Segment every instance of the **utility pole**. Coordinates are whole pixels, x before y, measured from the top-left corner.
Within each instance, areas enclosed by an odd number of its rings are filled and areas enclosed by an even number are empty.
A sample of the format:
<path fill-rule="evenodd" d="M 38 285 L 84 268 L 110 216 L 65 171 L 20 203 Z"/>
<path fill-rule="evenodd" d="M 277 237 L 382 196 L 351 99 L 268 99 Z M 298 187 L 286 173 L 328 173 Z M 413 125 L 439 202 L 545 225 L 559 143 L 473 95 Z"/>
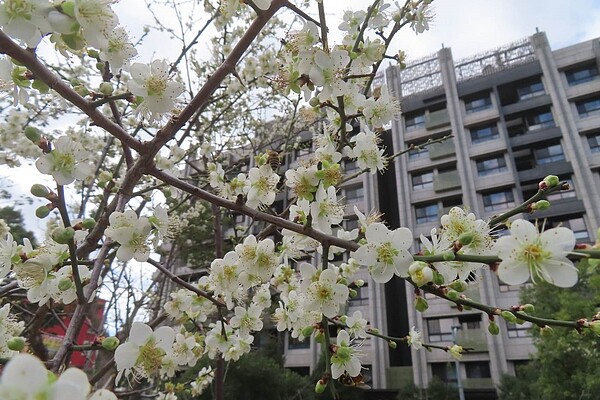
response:
<path fill-rule="evenodd" d="M 461 373 L 460 365 L 460 361 L 457 359 L 455 359 L 455 368 L 457 380 L 457 388 L 458 386 L 459 396 L 460 400 L 465 400 L 464 388 L 463 387 Z M 457 335 L 458 331 L 462 327 L 455 325 L 453 326 L 452 327 L 452 339 L 454 344 L 456 345 L 457 343 Z"/>

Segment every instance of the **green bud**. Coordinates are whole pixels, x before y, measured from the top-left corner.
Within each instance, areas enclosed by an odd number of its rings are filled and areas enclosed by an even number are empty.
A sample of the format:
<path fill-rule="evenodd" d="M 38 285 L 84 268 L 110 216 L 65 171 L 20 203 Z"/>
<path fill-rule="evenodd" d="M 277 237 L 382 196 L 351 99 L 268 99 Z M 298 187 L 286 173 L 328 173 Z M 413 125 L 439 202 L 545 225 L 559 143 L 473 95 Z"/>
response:
<path fill-rule="evenodd" d="M 522 306 L 522 311 L 529 314 L 534 312 L 535 310 L 535 308 L 533 304 L 526 304 Z"/>
<path fill-rule="evenodd" d="M 341 278 L 336 282 L 343 285 L 348 285 L 348 282 L 346 278 Z"/>
<path fill-rule="evenodd" d="M 461 292 L 461 293 L 468 289 L 468 285 L 465 281 L 461 280 L 455 280 L 448 286 L 451 288 L 457 291 L 457 292 Z"/>
<path fill-rule="evenodd" d="M 31 86 L 35 89 L 39 91 L 41 93 L 48 93 L 50 89 L 48 85 L 46 85 L 46 83 L 41 80 L 35 79 L 37 80 L 34 80 Z"/>
<path fill-rule="evenodd" d="M 343 323 L 345 324 L 347 320 L 348 317 L 345 315 L 343 315 L 339 317 L 339 320 Z"/>
<path fill-rule="evenodd" d="M 381 331 L 377 328 L 371 328 L 370 331 L 371 332 L 375 334 L 379 334 L 380 332 Z"/>
<path fill-rule="evenodd" d="M 20 337 L 12 337 L 12 338 L 8 340 L 7 345 L 8 348 L 13 351 L 18 351 L 18 352 L 22 351 L 25 347 L 26 343 L 24 338 Z"/>
<path fill-rule="evenodd" d="M 104 62 L 99 62 L 97 63 L 96 64 L 96 69 L 102 72 L 103 70 L 104 72 L 105 64 Z"/>
<path fill-rule="evenodd" d="M 532 205 L 532 209 L 534 210 L 541 211 L 548 209 L 550 206 L 550 202 L 546 200 L 540 200 L 538 201 Z"/>
<path fill-rule="evenodd" d="M 560 182 L 559 178 L 555 175 L 547 175 L 543 180 L 543 182 L 548 186 L 546 187 L 551 188 L 557 186 Z"/>
<path fill-rule="evenodd" d="M 540 328 L 540 335 L 546 337 L 550 336 L 553 334 L 553 330 L 552 327 L 546 325 Z"/>
<path fill-rule="evenodd" d="M 359 287 L 359 288 L 364 286 L 365 285 L 365 281 L 361 279 L 359 279 L 354 282 L 357 287 Z"/>
<path fill-rule="evenodd" d="M 512 312 L 504 310 L 504 311 L 501 312 L 501 315 L 506 321 L 514 324 L 517 320 L 517 318 Z"/>
<path fill-rule="evenodd" d="M 312 97 L 309 101 L 309 105 L 312 107 L 316 107 L 319 106 L 320 103 L 317 97 Z"/>
<path fill-rule="evenodd" d="M 111 336 L 112 337 L 107 337 L 103 339 L 101 344 L 103 348 L 110 351 L 114 351 L 119 345 L 120 341 L 117 337 Z"/>
<path fill-rule="evenodd" d="M 59 281 L 58 287 L 60 291 L 65 291 L 69 289 L 73 286 L 73 283 L 70 279 L 66 278 Z"/>
<path fill-rule="evenodd" d="M 451 251 L 447 251 L 443 253 L 442 252 L 442 256 L 444 260 L 445 261 L 451 261 L 455 260 L 455 253 Z"/>
<path fill-rule="evenodd" d="M 466 232 L 459 236 L 458 241 L 462 246 L 466 246 L 472 243 L 472 242 L 474 238 L 474 234 L 471 232 Z"/>
<path fill-rule="evenodd" d="M 304 328 L 303 328 L 301 332 L 304 337 L 310 337 L 313 333 L 315 329 L 314 326 L 308 326 Z"/>
<path fill-rule="evenodd" d="M 419 296 L 416 298 L 415 309 L 419 312 L 423 312 L 427 310 L 428 308 L 428 303 L 423 297 Z"/>
<path fill-rule="evenodd" d="M 449 299 L 454 300 L 455 300 L 459 299 L 460 295 L 459 292 L 458 292 L 454 290 L 449 290 L 446 295 Z"/>
<path fill-rule="evenodd" d="M 35 144 L 39 144 L 41 140 L 42 136 L 42 132 L 38 129 L 34 127 L 30 126 L 29 126 L 24 129 L 25 136 L 29 139 L 29 140 Z"/>
<path fill-rule="evenodd" d="M 82 227 L 85 229 L 91 229 L 95 227 L 96 221 L 92 218 L 87 218 L 82 221 Z"/>
<path fill-rule="evenodd" d="M 61 4 L 61 9 L 63 13 L 74 18 L 75 18 L 74 6 L 74 2 L 70 1 L 66 1 Z"/>
<path fill-rule="evenodd" d="M 488 326 L 488 332 L 493 335 L 498 335 L 500 331 L 498 324 L 497 325 L 494 321 L 490 321 L 489 325 Z"/>
<path fill-rule="evenodd" d="M 78 86 L 74 86 L 73 88 L 77 94 L 78 94 L 82 97 L 84 97 L 90 94 L 90 91 L 83 85 L 76 85 Z"/>
<path fill-rule="evenodd" d="M 434 274 L 433 283 L 437 285 L 441 285 L 444 283 L 444 279 L 443 275 L 440 274 L 436 272 L 434 272 Z"/>
<path fill-rule="evenodd" d="M 170 188 L 168 187 L 166 187 L 162 189 L 162 192 L 165 197 L 170 198 L 172 197 L 172 192 Z"/>
<path fill-rule="evenodd" d="M 99 87 L 99 89 L 98 91 L 102 94 L 106 96 L 110 96 L 113 94 L 114 90 L 114 89 L 113 85 L 109 82 L 102 82 Z"/>
<path fill-rule="evenodd" d="M 389 339 L 388 344 L 391 349 L 396 349 L 397 347 L 397 342 L 393 341 L 394 340 L 390 340 Z"/>
<path fill-rule="evenodd" d="M 525 320 L 518 318 L 517 318 L 515 322 L 517 325 L 521 325 L 525 323 Z"/>
<path fill-rule="evenodd" d="M 324 343 L 325 340 L 325 336 L 323 332 L 321 331 L 317 331 L 317 333 L 315 335 L 315 341 L 318 343 Z"/>
<path fill-rule="evenodd" d="M 70 240 L 72 240 L 74 236 L 75 232 L 73 228 L 72 227 L 62 228 L 59 227 L 54 229 L 51 234 L 51 238 L 56 242 L 60 244 L 68 244 Z"/>
<path fill-rule="evenodd" d="M 99 59 L 100 56 L 98 51 L 94 49 L 88 49 L 87 53 L 89 57 L 97 59 Z"/>
<path fill-rule="evenodd" d="M 42 219 L 46 217 L 50 214 L 51 210 L 48 206 L 41 206 L 36 209 L 35 213 L 38 218 Z"/>
<path fill-rule="evenodd" d="M 324 393 L 325 390 L 327 386 L 327 382 L 322 379 L 318 381 L 315 387 L 315 393 L 319 394 Z"/>
<path fill-rule="evenodd" d="M 358 293 L 355 289 L 349 288 L 349 297 L 351 298 L 355 298 L 358 294 Z"/>
<path fill-rule="evenodd" d="M 46 198 L 51 193 L 49 189 L 45 186 L 40 184 L 33 184 L 30 190 L 31 194 L 35 196 L 35 197 Z"/>
<path fill-rule="evenodd" d="M 113 179 L 113 176 L 111 172 L 105 171 L 101 171 L 97 179 L 102 182 L 107 182 Z"/>

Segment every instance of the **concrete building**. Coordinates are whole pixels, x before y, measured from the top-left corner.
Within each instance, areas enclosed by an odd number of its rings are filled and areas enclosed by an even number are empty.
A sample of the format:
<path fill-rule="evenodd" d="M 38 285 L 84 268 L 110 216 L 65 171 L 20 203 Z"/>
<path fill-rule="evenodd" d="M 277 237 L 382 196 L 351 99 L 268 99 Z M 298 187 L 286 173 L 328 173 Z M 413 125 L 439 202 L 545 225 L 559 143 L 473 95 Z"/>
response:
<path fill-rule="evenodd" d="M 536 192 L 538 182 L 551 172 L 570 182 L 571 190 L 550 196 L 551 206 L 548 210 L 520 217 L 546 219 L 546 228 L 560 224 L 571 228 L 581 242 L 593 241 L 600 221 L 600 175 L 600 77 L 599 73 L 600 43 L 597 39 L 552 51 L 544 33 L 537 33 L 528 38 L 463 60 L 454 60 L 450 48 L 443 48 L 436 54 L 411 63 L 403 71 L 394 66 L 385 70 L 385 81 L 390 91 L 401 100 L 402 114 L 385 134 L 384 139 L 390 154 L 451 134 L 453 138 L 424 148 L 418 148 L 395 160 L 383 176 L 366 175 L 345 184 L 343 191 L 349 204 L 356 204 L 363 212 L 375 207 L 384 212 L 390 228 L 405 226 L 414 231 L 416 251 L 419 235 L 427 235 L 439 224 L 439 219 L 451 206 L 466 206 L 481 218 L 491 217 L 522 202 Z M 424 314 L 414 311 L 414 291 L 402 280 L 396 278 L 384 286 L 370 283 L 349 303 L 347 314 L 360 309 L 372 324 L 392 336 L 404 336 L 413 325 L 423 332 L 425 341 L 442 345 L 451 345 L 454 326 L 457 334 L 457 342 L 475 349 L 460 360 L 459 373 L 468 399 L 492 398 L 503 374 L 515 374 L 515 366 L 527 361 L 534 350 L 526 325 L 512 325 L 499 321 L 501 333 L 496 336 L 487 335 L 487 316 L 475 311 L 459 311 L 444 301 L 427 297 L 429 308 Z M 444 352 L 411 351 L 403 345 L 392 351 L 384 341 L 370 339 L 363 347 L 363 363 L 369 367 L 373 388 L 392 389 L 410 381 L 426 388 L 434 376 L 451 383 L 458 381 L 454 361 Z M 519 304 L 519 287 L 504 285 L 495 274 L 485 270 L 477 273 L 477 284 L 469 290 L 469 297 L 503 307 Z M 297 343 L 286 339 L 286 366 L 298 370 L 315 368 L 318 353 L 316 343 Z M 349 206 L 347 226 L 355 224 Z M 354 163 L 345 163 L 349 171 Z"/>

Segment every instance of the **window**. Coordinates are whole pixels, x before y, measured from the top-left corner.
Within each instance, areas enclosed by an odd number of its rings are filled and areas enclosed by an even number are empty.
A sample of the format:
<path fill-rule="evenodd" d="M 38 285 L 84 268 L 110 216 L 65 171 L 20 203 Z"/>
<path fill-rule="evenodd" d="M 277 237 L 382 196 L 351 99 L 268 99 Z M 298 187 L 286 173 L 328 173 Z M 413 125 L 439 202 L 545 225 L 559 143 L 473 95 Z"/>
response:
<path fill-rule="evenodd" d="M 309 349 L 310 347 L 310 339 L 306 337 L 304 341 L 300 341 L 296 338 L 291 337 L 293 336 L 288 336 L 288 349 L 292 350 L 295 349 Z"/>
<path fill-rule="evenodd" d="M 549 220 L 546 222 L 545 229 L 549 229 L 554 227 L 563 226 L 568 228 L 572 230 L 577 241 L 585 241 L 589 240 L 588 231 L 583 216 L 579 216 L 568 219 L 560 220 Z"/>
<path fill-rule="evenodd" d="M 447 363 L 431 363 L 432 372 L 432 376 L 440 379 L 441 381 L 452 384 L 457 384 L 457 378 L 455 366 L 455 363 L 445 362 Z"/>
<path fill-rule="evenodd" d="M 476 161 L 476 165 L 478 173 L 478 176 L 485 176 L 498 173 L 505 172 L 507 171 L 506 161 L 503 154 L 500 156 L 496 156 L 492 158 L 482 159 Z"/>
<path fill-rule="evenodd" d="M 360 224 L 357 218 L 351 218 L 346 220 L 345 220 L 344 224 L 345 230 L 350 231 L 351 231 L 358 228 Z"/>
<path fill-rule="evenodd" d="M 517 89 L 517 93 L 519 98 L 519 100 L 523 100 L 531 98 L 539 95 L 544 94 L 544 87 L 541 81 L 534 81 L 536 82 L 531 82 L 523 85 Z"/>
<path fill-rule="evenodd" d="M 497 125 L 495 124 L 482 126 L 470 129 L 470 134 L 472 143 L 475 144 L 492 140 L 497 139 L 499 136 Z"/>
<path fill-rule="evenodd" d="M 557 200 L 576 197 L 576 193 L 574 187 L 572 179 L 568 178 L 570 179 L 564 179 L 567 183 L 569 185 L 569 189 L 567 190 L 562 190 L 554 192 L 549 195 L 545 198 L 549 201 L 555 201 Z"/>
<path fill-rule="evenodd" d="M 452 327 L 454 324 L 453 318 L 437 318 L 435 319 L 427 319 L 427 328 L 430 342 L 439 342 L 452 341 Z"/>
<path fill-rule="evenodd" d="M 596 134 L 588 136 L 587 135 L 587 140 L 592 153 L 600 153 L 600 133 L 596 133 Z"/>
<path fill-rule="evenodd" d="M 299 143 L 297 148 L 295 149 L 294 154 L 296 158 L 311 154 L 312 150 L 312 140 L 310 140 Z"/>
<path fill-rule="evenodd" d="M 433 188 L 433 171 L 429 171 L 424 173 L 412 175 L 412 186 L 414 190 L 421 189 L 426 189 Z"/>
<path fill-rule="evenodd" d="M 366 284 L 361 287 L 355 287 L 354 290 L 356 290 L 357 294 L 355 297 L 351 297 L 350 300 L 350 304 L 354 306 L 365 305 L 369 304 L 368 285 Z"/>
<path fill-rule="evenodd" d="M 593 113 L 595 113 L 600 110 L 600 98 L 591 98 L 593 99 L 588 99 L 576 102 L 576 106 L 578 113 L 580 117 L 586 117 Z"/>
<path fill-rule="evenodd" d="M 346 201 L 349 203 L 353 203 L 362 201 L 364 197 L 364 190 L 362 186 L 356 186 L 354 187 L 347 188 L 343 191 L 345 192 Z"/>
<path fill-rule="evenodd" d="M 515 324 L 506 322 L 507 328 L 507 334 L 509 338 L 530 337 L 531 335 L 530 328 L 531 330 L 532 325 L 529 321 L 522 324 Z"/>
<path fill-rule="evenodd" d="M 416 214 L 416 223 L 421 224 L 429 222 L 433 222 L 437 221 L 438 217 L 438 206 L 437 202 L 432 204 L 423 205 L 419 206 L 416 206 L 415 210 Z"/>
<path fill-rule="evenodd" d="M 526 119 L 529 131 L 533 131 L 545 128 L 554 127 L 555 125 L 551 110 L 546 110 L 548 111 L 543 111 L 536 114 L 527 116 Z"/>
<path fill-rule="evenodd" d="M 423 158 L 428 157 L 428 150 L 429 149 L 425 148 L 416 147 L 415 149 L 409 151 L 409 160 L 411 160 Z"/>
<path fill-rule="evenodd" d="M 573 86 L 594 80 L 598 77 L 598 70 L 596 65 L 587 65 L 580 67 L 565 71 L 566 78 L 569 86 Z"/>
<path fill-rule="evenodd" d="M 514 196 L 512 190 L 504 190 L 502 191 L 484 194 L 483 195 L 484 210 L 487 212 L 502 210 L 515 206 Z"/>
<path fill-rule="evenodd" d="M 485 94 L 487 95 L 469 100 L 465 100 L 465 109 L 467 114 L 491 108 L 492 104 L 489 94 Z"/>
<path fill-rule="evenodd" d="M 542 165 L 558 161 L 565 160 L 564 154 L 562 148 L 561 144 L 554 144 L 556 145 L 551 145 L 547 147 L 539 149 L 534 149 L 534 156 L 536 161 L 538 165 Z"/>
<path fill-rule="evenodd" d="M 461 325 L 461 328 L 465 330 L 477 330 L 481 329 L 481 314 L 467 314 L 463 315 L 459 315 L 459 321 Z"/>
<path fill-rule="evenodd" d="M 359 171 L 359 168 L 356 161 L 351 160 L 347 160 L 344 164 L 344 172 L 349 175 L 354 174 Z"/>
<path fill-rule="evenodd" d="M 464 362 L 466 373 L 467 378 L 491 378 L 491 374 L 490 369 L 489 362 L 485 361 L 480 361 L 476 362 Z"/>
<path fill-rule="evenodd" d="M 421 128 L 425 126 L 425 117 L 424 113 L 419 113 L 421 114 L 411 115 L 407 115 L 405 120 L 406 126 L 406 130 L 408 131 L 415 130 Z"/>

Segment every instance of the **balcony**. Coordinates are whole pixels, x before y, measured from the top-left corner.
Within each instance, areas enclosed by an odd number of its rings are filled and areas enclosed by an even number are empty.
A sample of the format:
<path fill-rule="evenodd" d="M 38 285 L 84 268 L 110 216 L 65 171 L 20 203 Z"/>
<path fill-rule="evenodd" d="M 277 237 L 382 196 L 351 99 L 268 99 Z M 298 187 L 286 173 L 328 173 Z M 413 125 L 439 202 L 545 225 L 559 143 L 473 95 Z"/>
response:
<path fill-rule="evenodd" d="M 549 174 L 557 175 L 559 176 L 563 175 L 567 175 L 573 172 L 570 162 L 562 160 L 545 164 L 537 165 L 530 169 L 522 170 L 518 172 L 518 177 L 521 182 L 531 181 L 537 179 L 542 179 Z"/>
<path fill-rule="evenodd" d="M 452 170 L 454 171 L 449 171 L 440 173 L 434 178 L 433 187 L 435 192 L 440 192 L 458 188 L 461 186 L 460 178 L 457 170 Z"/>
<path fill-rule="evenodd" d="M 455 154 L 455 149 L 453 139 L 450 138 L 440 143 L 436 143 L 429 146 L 429 158 L 432 160 L 443 158 Z"/>
<path fill-rule="evenodd" d="M 510 142 L 511 146 L 515 147 L 527 145 L 549 139 L 562 137 L 562 134 L 560 128 L 555 126 L 555 127 L 544 128 L 537 130 L 531 131 L 527 131 L 523 134 L 516 136 L 510 138 Z"/>
<path fill-rule="evenodd" d="M 486 389 L 493 388 L 495 387 L 492 378 L 468 378 L 463 380 L 463 385 L 465 389 Z"/>
<path fill-rule="evenodd" d="M 487 339 L 487 332 L 483 329 L 460 329 L 457 333 L 456 343 L 466 348 L 472 348 L 471 352 L 488 352 Z"/>
<path fill-rule="evenodd" d="M 551 100 L 550 95 L 546 94 L 542 94 L 523 100 L 517 102 L 506 106 L 502 107 L 502 111 L 504 115 L 508 115 L 528 110 L 534 108 L 551 104 Z"/>
<path fill-rule="evenodd" d="M 431 130 L 445 126 L 450 124 L 450 120 L 449 115 L 447 109 L 435 111 L 427 114 L 425 122 L 425 127 L 427 130 Z"/>

